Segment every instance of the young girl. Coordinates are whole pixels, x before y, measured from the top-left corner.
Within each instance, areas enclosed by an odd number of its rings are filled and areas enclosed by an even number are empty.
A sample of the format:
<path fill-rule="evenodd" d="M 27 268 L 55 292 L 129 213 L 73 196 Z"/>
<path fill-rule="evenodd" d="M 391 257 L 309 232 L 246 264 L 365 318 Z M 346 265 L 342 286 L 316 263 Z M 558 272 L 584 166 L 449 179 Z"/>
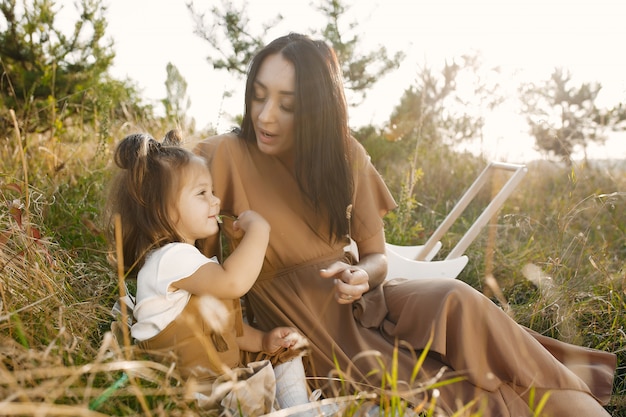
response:
<path fill-rule="evenodd" d="M 121 170 L 115 178 L 111 191 L 108 211 L 110 215 L 119 214 L 121 218 L 124 270 L 132 277 L 136 272 L 137 284 L 136 304 L 132 310 L 136 322 L 132 325 L 131 334 L 142 350 L 174 360 L 181 376 L 211 383 L 217 388 L 235 374 L 247 378 L 248 385 L 260 380 L 256 389 L 233 390 L 224 398 L 215 394 L 217 390 L 210 390 L 199 395 L 206 405 L 212 406 L 221 401 L 222 407 L 244 411 L 246 415 L 258 415 L 272 411 L 275 388 L 278 405 L 284 407 L 307 402 L 307 394 L 299 348 L 307 342 L 291 327 L 279 327 L 263 332 L 243 323 L 239 300 L 252 286 L 260 272 L 269 238 L 270 227 L 266 220 L 254 211 L 245 211 L 234 221 L 233 228 L 243 233 L 242 243 L 221 265 L 215 257 L 209 259 L 198 249 L 205 238 L 218 236 L 220 200 L 213 195 L 212 177 L 204 159 L 179 146 L 180 138 L 175 132 L 169 132 L 162 144 L 145 134 L 131 134 L 120 142 L 115 152 L 114 161 Z M 276 387 L 270 361 L 252 363 L 247 369 L 241 368 L 245 362 L 243 352 L 263 352 L 275 362 L 278 356 L 284 362 L 275 369 L 288 376 L 280 378 Z M 268 391 L 259 399 L 250 396 L 264 390 Z"/>

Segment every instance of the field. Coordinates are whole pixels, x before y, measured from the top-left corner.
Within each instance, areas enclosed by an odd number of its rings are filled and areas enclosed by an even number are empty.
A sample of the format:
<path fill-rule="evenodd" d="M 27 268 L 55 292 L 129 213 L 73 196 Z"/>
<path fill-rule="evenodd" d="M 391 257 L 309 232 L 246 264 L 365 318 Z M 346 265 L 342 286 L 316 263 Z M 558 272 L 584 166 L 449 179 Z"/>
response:
<path fill-rule="evenodd" d="M 116 141 L 132 131 L 145 130 L 145 125 L 112 121 L 108 135 L 100 135 L 78 125 L 36 134 L 2 133 L 0 192 L 0 297 L 0 415 L 24 415 L 100 416 L 104 415 L 161 416 L 202 415 L 191 398 L 192 387 L 183 385 L 175 371 L 161 364 L 148 361 L 109 332 L 112 320 L 110 309 L 120 292 L 117 271 L 108 262 L 108 247 L 102 228 L 100 215 L 111 170 L 111 153 Z M 623 162 L 593 161 L 565 166 L 543 160 L 529 163 L 527 176 L 494 220 L 468 249 L 469 263 L 459 278 L 478 288 L 507 310 L 518 322 L 544 334 L 573 343 L 618 353 L 618 367 L 611 404 L 606 408 L 615 416 L 626 416 L 626 177 Z M 388 241 L 403 244 L 423 243 L 486 164 L 483 159 L 442 149 L 432 152 L 420 149 L 415 167 L 394 151 L 395 144 L 362 140 L 401 206 L 386 219 Z M 490 196 L 486 191 L 468 209 L 468 213 L 443 240 L 443 255 L 459 238 Z M 388 409 L 405 409 L 391 397 L 381 400 Z M 151 133 L 160 138 L 167 129 L 153 125 Z"/>

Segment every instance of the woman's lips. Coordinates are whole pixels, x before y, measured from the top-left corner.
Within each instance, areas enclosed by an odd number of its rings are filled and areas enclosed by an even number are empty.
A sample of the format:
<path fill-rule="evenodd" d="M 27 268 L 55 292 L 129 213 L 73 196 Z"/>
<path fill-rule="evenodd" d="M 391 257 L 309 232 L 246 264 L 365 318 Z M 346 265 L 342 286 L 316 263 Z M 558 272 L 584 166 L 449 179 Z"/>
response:
<path fill-rule="evenodd" d="M 261 142 L 266 143 L 270 143 L 275 139 L 276 135 L 267 131 L 260 129 L 258 131 L 258 136 Z"/>

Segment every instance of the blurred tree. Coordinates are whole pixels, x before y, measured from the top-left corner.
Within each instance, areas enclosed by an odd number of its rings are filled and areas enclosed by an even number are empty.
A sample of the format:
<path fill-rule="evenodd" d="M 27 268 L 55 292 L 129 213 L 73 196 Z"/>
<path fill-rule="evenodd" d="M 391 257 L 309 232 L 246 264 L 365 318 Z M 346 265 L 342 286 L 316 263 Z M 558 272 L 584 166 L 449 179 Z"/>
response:
<path fill-rule="evenodd" d="M 485 112 L 494 110 L 504 99 L 499 92 L 500 87 L 497 79 L 499 68 L 484 68 L 479 55 L 463 55 L 460 59 L 445 63 L 440 73 L 428 67 L 420 67 L 414 84 L 406 89 L 398 105 L 394 108 L 385 131 L 386 138 L 391 141 L 402 141 L 408 152 L 419 144 L 428 147 L 457 144 L 462 141 L 481 139 L 485 120 Z"/>
<path fill-rule="evenodd" d="M 537 148 L 549 155 L 554 156 L 571 166 L 573 153 L 578 149 L 584 151 L 586 160 L 586 149 L 591 141 L 602 142 L 607 139 L 602 133 L 604 122 L 596 105 L 595 101 L 601 89 L 601 85 L 597 83 L 583 83 L 578 87 L 571 85 L 571 74 L 567 71 L 560 68 L 556 68 L 548 81 L 538 84 L 531 83 L 522 85 L 519 89 L 525 115 L 530 126 L 530 133 L 535 137 Z"/>
<path fill-rule="evenodd" d="M 239 76 L 245 76 L 249 63 L 256 52 L 267 43 L 263 36 L 271 26 L 272 28 L 284 18 L 279 14 L 272 20 L 262 25 L 261 34 L 254 34 L 249 27 L 249 20 L 246 13 L 247 3 L 243 3 L 239 8 L 231 2 L 223 0 L 221 7 L 217 6 L 212 7 L 209 14 L 198 11 L 192 0 L 186 4 L 195 21 L 195 33 L 208 42 L 212 50 L 207 59 L 215 69 L 224 69 Z M 384 75 L 397 68 L 404 57 L 403 52 L 398 52 L 390 59 L 384 46 L 374 51 L 364 54 L 358 53 L 361 39 L 356 35 L 352 35 L 346 40 L 341 37 L 343 32 L 340 28 L 340 21 L 346 14 L 347 10 L 341 0 L 323 0 L 316 9 L 324 14 L 328 21 L 327 25 L 321 30 L 321 34 L 335 49 L 342 67 L 347 89 L 355 94 L 355 103 L 364 99 L 367 91 Z M 348 24 L 348 32 L 353 33 L 357 23 Z"/>
<path fill-rule="evenodd" d="M 626 103 L 620 102 L 612 108 L 605 114 L 601 115 L 598 121 L 600 124 L 608 123 L 614 131 L 626 131 Z"/>
<path fill-rule="evenodd" d="M 0 82 L 0 122 L 5 129 L 14 126 L 8 116 L 9 109 L 14 109 L 21 127 L 25 132 L 42 132 L 62 129 L 64 120 L 76 116 L 81 124 L 101 117 L 109 119 L 118 115 L 146 111 L 138 107 L 139 99 L 134 87 L 125 82 L 112 80 L 106 75 L 114 59 L 113 41 L 104 39 L 106 24 L 104 16 L 105 8 L 100 0 L 82 0 L 75 2 L 77 17 L 70 34 L 66 33 L 56 19 L 62 7 L 57 7 L 54 0 L 36 0 L 30 1 L 0 0 L 0 56 L 2 71 Z"/>
<path fill-rule="evenodd" d="M 79 5 L 79 19 L 74 25 L 73 32 L 68 36 L 60 30 L 54 21 L 58 11 L 53 0 L 35 0 L 31 2 L 22 1 L 20 7 L 16 7 L 16 0 L 0 0 L 0 9 L 5 21 L 6 29 L 0 33 L 0 51 L 5 79 L 0 85 L 4 108 L 13 108 L 24 123 L 24 129 L 31 131 L 44 130 L 56 124 L 58 118 L 68 114 L 75 110 L 73 105 L 82 101 L 82 93 L 98 82 L 110 65 L 114 56 L 110 43 L 102 43 L 106 24 L 99 1 L 83 0 Z M 21 16 L 18 9 L 23 9 Z"/>
<path fill-rule="evenodd" d="M 184 132 L 194 129 L 194 120 L 187 117 L 187 111 L 189 110 L 191 103 L 190 99 L 187 95 L 187 88 L 188 84 L 175 65 L 170 62 L 166 65 L 167 77 L 165 82 L 166 92 L 166 98 L 161 101 L 165 108 L 166 122 L 173 122 Z"/>
<path fill-rule="evenodd" d="M 358 28 L 358 22 L 354 21 L 348 24 L 347 30 L 341 29 L 341 21 L 347 13 L 348 9 L 341 0 L 322 0 L 317 8 L 329 21 L 320 33 L 329 42 L 335 51 L 342 68 L 346 88 L 354 94 L 354 100 L 351 104 L 356 105 L 364 99 L 368 90 L 381 78 L 398 67 L 405 56 L 403 52 L 397 52 L 390 58 L 387 50 L 382 46 L 375 50 L 363 54 L 359 53 L 361 38 L 355 34 L 354 28 Z"/>
<path fill-rule="evenodd" d="M 476 173 L 484 163 L 480 158 L 467 158 L 465 163 L 454 163 L 463 156 L 454 151 L 454 146 L 463 141 L 481 140 L 486 114 L 500 104 L 504 99 L 500 91 L 498 68 L 485 68 L 478 54 L 464 56 L 451 62 L 445 62 L 441 70 L 434 70 L 430 67 L 419 68 L 415 83 L 405 90 L 398 105 L 394 108 L 387 124 L 379 134 L 362 128 L 354 134 L 368 150 L 375 165 L 383 175 L 399 204 L 392 222 L 386 226 L 395 239 L 403 243 L 413 241 L 423 225 L 428 230 L 430 226 L 423 223 L 425 213 L 431 213 L 436 201 L 446 201 L 446 196 L 461 196 L 468 184 L 466 179 L 475 177 Z M 456 176 L 460 181 L 451 183 L 447 180 L 440 183 L 442 177 Z M 442 207 L 440 213 L 447 213 L 451 207 Z M 416 210 L 419 206 L 431 208 L 423 211 Z M 455 172 L 449 172 L 454 166 Z"/>
<path fill-rule="evenodd" d="M 239 9 L 232 1 L 222 0 L 221 6 L 212 6 L 207 17 L 207 12 L 198 10 L 192 1 L 187 2 L 187 7 L 191 14 L 195 24 L 194 33 L 208 42 L 212 50 L 207 59 L 214 69 L 223 69 L 240 76 L 245 76 L 248 65 L 254 55 L 264 44 L 262 36 L 249 32 L 249 20 L 246 13 L 247 3 L 242 3 Z M 264 33 L 275 24 L 281 21 L 283 16 L 277 15 L 272 22 L 263 24 L 262 33 Z"/>

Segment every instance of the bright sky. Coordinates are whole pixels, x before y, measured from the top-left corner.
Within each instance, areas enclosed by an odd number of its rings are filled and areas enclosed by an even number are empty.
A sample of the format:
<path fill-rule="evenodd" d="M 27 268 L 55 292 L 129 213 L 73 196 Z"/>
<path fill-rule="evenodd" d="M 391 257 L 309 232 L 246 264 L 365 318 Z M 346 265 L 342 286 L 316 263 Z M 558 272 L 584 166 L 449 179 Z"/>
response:
<path fill-rule="evenodd" d="M 351 6 L 344 24 L 358 21 L 357 29 L 372 48 L 384 44 L 390 51 L 403 50 L 407 56 L 400 69 L 380 81 L 362 105 L 351 110 L 351 126 L 356 127 L 369 123 L 383 124 L 399 101 L 403 91 L 414 82 L 418 66 L 427 64 L 439 69 L 445 61 L 473 51 L 481 51 L 485 64 L 498 65 L 518 80 L 546 81 L 555 67 L 568 68 L 577 82 L 598 81 L 604 86 L 597 104 L 610 106 L 626 100 L 626 56 L 622 50 L 626 35 L 626 0 L 421 0 L 377 0 L 367 1 L 345 0 Z M 208 44 L 193 33 L 193 22 L 183 0 L 108 0 L 108 33 L 115 41 L 116 58 L 113 73 L 116 77 L 133 79 L 143 91 L 147 101 L 156 103 L 165 96 L 166 63 L 173 62 L 186 80 L 191 103 L 190 115 L 200 128 L 209 124 L 223 131 L 231 126 L 229 117 L 241 113 L 243 106 L 243 81 L 215 71 L 205 60 L 209 50 Z M 247 16 L 256 28 L 280 12 L 285 20 L 264 37 L 266 41 L 291 31 L 310 33 L 311 29 L 320 29 L 325 21 L 311 6 L 311 0 L 248 0 Z M 512 114 L 512 110 L 503 109 L 491 119 L 485 133 L 487 144 L 482 146 L 493 158 L 519 160 L 533 157 L 532 140 L 526 137 L 527 126 Z M 614 144 L 597 150 L 597 155 L 626 158 L 626 138 L 622 135 Z M 221 4 L 221 0 L 197 1 L 202 10 Z M 58 0 L 71 9 L 74 0 Z M 223 97 L 226 90 L 235 90 L 233 97 Z"/>

